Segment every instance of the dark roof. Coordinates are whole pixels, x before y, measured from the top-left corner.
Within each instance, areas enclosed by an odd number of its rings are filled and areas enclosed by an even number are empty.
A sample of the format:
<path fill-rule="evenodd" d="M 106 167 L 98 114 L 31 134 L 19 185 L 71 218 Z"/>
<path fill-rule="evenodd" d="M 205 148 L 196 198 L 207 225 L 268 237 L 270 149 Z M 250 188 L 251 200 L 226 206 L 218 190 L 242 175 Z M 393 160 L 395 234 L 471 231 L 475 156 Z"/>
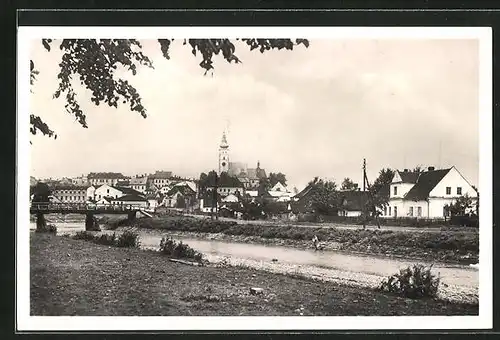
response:
<path fill-rule="evenodd" d="M 306 196 L 310 193 L 313 188 L 313 184 L 308 184 L 305 188 L 294 196 L 295 197 L 299 199 L 300 199 Z"/>
<path fill-rule="evenodd" d="M 170 189 L 167 194 L 169 196 L 171 196 L 178 192 L 185 196 L 188 195 L 193 195 L 197 193 L 191 189 L 188 185 L 183 185 L 181 186 L 175 186 Z"/>
<path fill-rule="evenodd" d="M 114 186 L 115 189 L 119 190 L 125 194 L 126 195 L 131 195 L 144 196 L 143 194 L 131 188 L 118 186 Z"/>
<path fill-rule="evenodd" d="M 365 203 L 368 199 L 368 192 L 358 191 L 342 191 L 340 195 L 342 210 L 349 211 L 362 211 Z"/>
<path fill-rule="evenodd" d="M 125 195 L 121 197 L 113 199 L 110 200 L 112 201 L 147 201 L 147 199 L 143 196 L 141 195 L 137 195 L 131 194 L 129 195 Z"/>
<path fill-rule="evenodd" d="M 116 186 L 123 186 L 130 185 L 130 181 L 128 180 L 118 180 L 116 184 Z"/>
<path fill-rule="evenodd" d="M 420 172 L 406 171 L 398 171 L 403 183 L 416 183 L 418 178 L 421 173 Z"/>
<path fill-rule="evenodd" d="M 156 172 L 148 177 L 151 179 L 168 179 L 172 177 L 172 171 L 156 171 Z"/>
<path fill-rule="evenodd" d="M 86 186 L 82 186 L 71 184 L 54 184 L 50 186 L 50 189 L 54 191 L 57 190 L 81 190 L 86 191 L 87 187 Z"/>
<path fill-rule="evenodd" d="M 417 182 L 409 191 L 405 196 L 405 199 L 414 201 L 425 200 L 429 197 L 429 194 L 432 190 L 452 168 L 448 169 L 444 169 L 422 172 L 419 177 Z"/>
<path fill-rule="evenodd" d="M 109 179 L 122 178 L 126 178 L 122 173 L 108 172 L 95 172 L 97 173 L 92 172 L 88 174 L 87 178 L 102 178 Z"/>

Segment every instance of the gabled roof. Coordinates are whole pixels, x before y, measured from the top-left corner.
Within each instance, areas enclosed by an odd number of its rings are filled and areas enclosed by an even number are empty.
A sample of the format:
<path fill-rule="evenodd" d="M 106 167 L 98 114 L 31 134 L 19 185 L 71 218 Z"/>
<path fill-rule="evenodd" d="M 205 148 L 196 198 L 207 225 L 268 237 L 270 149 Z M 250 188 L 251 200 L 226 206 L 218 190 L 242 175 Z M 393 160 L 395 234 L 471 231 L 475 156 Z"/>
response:
<path fill-rule="evenodd" d="M 362 211 L 364 206 L 368 200 L 368 191 L 344 191 L 340 193 L 341 204 L 342 210 L 349 211 Z"/>
<path fill-rule="evenodd" d="M 181 186 L 175 186 L 170 189 L 167 194 L 169 196 L 171 196 L 177 193 L 178 192 L 183 195 L 185 196 L 188 195 L 193 195 L 197 193 L 189 186 L 187 185 L 183 185 Z"/>
<path fill-rule="evenodd" d="M 125 195 L 131 195 L 144 196 L 143 194 L 131 188 L 118 186 L 114 186 L 114 188 L 120 191 Z"/>
<path fill-rule="evenodd" d="M 148 177 L 151 179 L 170 179 L 172 176 L 172 172 L 170 171 L 156 171 L 156 172 Z"/>
<path fill-rule="evenodd" d="M 147 184 L 147 179 L 149 178 L 145 176 L 141 177 L 134 177 L 130 179 L 130 184 L 133 185 L 143 185 Z"/>
<path fill-rule="evenodd" d="M 306 196 L 310 193 L 313 188 L 313 184 L 308 184 L 305 188 L 294 196 L 295 198 L 300 199 Z"/>
<path fill-rule="evenodd" d="M 425 200 L 429 197 L 429 194 L 440 181 L 447 175 L 451 168 L 447 168 L 449 169 L 444 169 L 428 171 L 420 173 L 418 180 L 415 185 L 411 188 L 405 196 L 405 199 L 414 201 Z"/>
<path fill-rule="evenodd" d="M 421 173 L 420 172 L 406 171 L 398 171 L 399 176 L 400 176 L 403 183 L 416 183 L 418 178 Z"/>
<path fill-rule="evenodd" d="M 132 201 L 147 201 L 147 200 L 144 196 L 140 195 L 137 195 L 132 194 L 128 195 L 125 195 L 121 197 L 113 199 L 110 200 L 113 201 L 125 201 L 123 202 Z"/>
<path fill-rule="evenodd" d="M 93 178 L 116 179 L 121 179 L 126 178 L 122 173 L 108 172 L 95 172 L 97 173 L 92 172 L 88 174 L 87 178 Z"/>

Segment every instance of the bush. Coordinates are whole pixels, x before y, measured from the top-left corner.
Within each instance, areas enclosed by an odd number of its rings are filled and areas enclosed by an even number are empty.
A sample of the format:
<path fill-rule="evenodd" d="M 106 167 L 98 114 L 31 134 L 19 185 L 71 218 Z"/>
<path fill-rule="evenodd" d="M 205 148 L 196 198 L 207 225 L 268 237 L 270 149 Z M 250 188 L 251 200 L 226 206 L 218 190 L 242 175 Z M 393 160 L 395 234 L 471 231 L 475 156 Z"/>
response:
<path fill-rule="evenodd" d="M 43 233 L 51 233 L 56 234 L 57 232 L 57 228 L 55 225 L 51 224 L 48 224 L 42 227 L 38 227 L 37 225 L 36 232 Z"/>
<path fill-rule="evenodd" d="M 119 247 L 124 247 L 139 248 L 140 246 L 140 238 L 138 233 L 129 230 L 125 230 L 122 234 L 121 233 L 117 240 L 115 245 Z"/>
<path fill-rule="evenodd" d="M 81 231 L 76 233 L 72 239 L 90 241 L 99 244 L 111 246 L 124 247 L 129 247 L 138 248 L 140 245 L 140 239 L 138 234 L 134 232 L 130 231 L 124 231 L 117 239 L 116 233 L 110 234 L 103 234 L 98 236 L 91 233 L 87 231 Z"/>
<path fill-rule="evenodd" d="M 90 241 L 94 241 L 95 239 L 95 235 L 87 231 L 78 231 L 73 237 L 73 239 L 80 240 Z"/>
<path fill-rule="evenodd" d="M 419 264 L 403 269 L 397 274 L 390 276 L 381 282 L 380 290 L 383 291 L 397 294 L 407 298 L 416 299 L 427 297 L 435 298 L 439 289 L 440 278 L 431 273 L 432 265 L 429 267 Z"/>
<path fill-rule="evenodd" d="M 116 243 L 116 234 L 114 233 L 110 235 L 108 234 L 103 234 L 99 236 L 101 237 L 94 237 L 94 241 L 99 244 L 114 246 Z"/>
<path fill-rule="evenodd" d="M 162 238 L 160 245 L 160 252 L 165 255 L 176 258 L 185 258 L 192 259 L 198 262 L 202 262 L 203 255 L 192 248 L 188 245 L 183 243 L 182 241 L 178 242 L 169 237 L 167 238 Z"/>

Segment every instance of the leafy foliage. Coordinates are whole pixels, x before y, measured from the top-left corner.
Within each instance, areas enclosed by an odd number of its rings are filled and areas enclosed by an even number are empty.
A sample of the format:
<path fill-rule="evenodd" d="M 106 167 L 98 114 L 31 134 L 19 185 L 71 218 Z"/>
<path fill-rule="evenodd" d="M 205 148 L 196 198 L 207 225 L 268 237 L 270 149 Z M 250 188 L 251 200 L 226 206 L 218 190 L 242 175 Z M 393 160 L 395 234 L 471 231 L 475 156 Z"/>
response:
<path fill-rule="evenodd" d="M 394 293 L 408 298 L 415 299 L 426 297 L 436 297 L 438 290 L 440 281 L 439 277 L 437 277 L 431 272 L 432 266 L 428 267 L 420 264 L 416 264 L 401 270 L 399 273 L 388 277 L 387 279 L 383 280 L 380 286 L 380 290 L 387 292 Z"/>
<path fill-rule="evenodd" d="M 102 234 L 98 236 L 88 231 L 81 231 L 76 233 L 73 238 L 77 240 L 81 240 L 90 241 L 99 244 L 120 247 L 138 248 L 140 245 L 140 241 L 139 234 L 132 231 L 126 230 L 118 237 L 116 237 L 116 233 L 110 234 Z"/>
<path fill-rule="evenodd" d="M 79 80 L 81 85 L 92 93 L 91 100 L 95 105 L 106 104 L 112 107 L 118 107 L 119 102 L 129 105 L 131 111 L 137 112 L 146 119 L 147 113 L 139 93 L 128 81 L 116 77 L 115 72 L 118 67 L 123 67 L 136 75 L 139 66 L 153 67 L 152 61 L 142 52 L 142 45 L 136 39 L 64 39 L 59 44 L 59 48 L 63 53 L 59 66 L 59 85 L 54 94 L 54 98 L 58 98 L 63 95 L 66 102 L 66 111 L 73 116 L 84 128 L 88 127 L 85 114 L 78 101 L 73 84 L 73 80 Z M 213 55 L 222 55 L 223 59 L 230 63 L 241 63 L 240 59 L 235 55 L 236 47 L 229 39 L 191 39 L 184 40 L 183 45 L 189 45 L 193 54 L 201 57 L 200 67 L 207 72 L 214 69 Z M 282 49 L 291 50 L 298 45 L 310 46 L 306 39 L 257 39 L 246 38 L 241 40 L 252 50 L 257 49 L 262 53 L 274 49 Z M 56 137 L 55 133 L 38 116 L 34 115 L 31 121 L 30 131 L 33 135 L 39 130 L 45 135 Z M 157 39 L 163 55 L 166 59 L 170 59 L 170 49 L 173 39 Z M 45 49 L 50 52 L 55 42 L 51 39 L 42 39 L 42 43 Z M 37 73 L 34 63 L 31 59 L 31 85 L 35 81 Z"/>
<path fill-rule="evenodd" d="M 48 203 L 49 201 L 49 196 L 51 195 L 51 191 L 49 187 L 46 183 L 40 182 L 39 182 L 35 185 L 33 193 L 33 202 L 38 203 Z"/>
<path fill-rule="evenodd" d="M 140 246 L 140 239 L 139 234 L 133 231 L 127 230 L 126 230 L 119 236 L 116 242 L 116 246 L 120 247 L 124 247 L 139 248 Z"/>
<path fill-rule="evenodd" d="M 388 168 L 380 170 L 379 175 L 369 189 L 369 210 L 375 210 L 375 208 L 382 208 L 387 205 L 389 200 L 390 194 L 390 183 L 391 183 L 395 173 L 393 169 Z"/>
<path fill-rule="evenodd" d="M 346 177 L 343 181 L 341 185 L 341 190 L 351 191 L 352 190 L 356 190 L 358 189 L 358 185 L 351 180 L 350 178 Z"/>
<path fill-rule="evenodd" d="M 285 186 L 286 186 L 287 179 L 286 181 L 286 175 L 280 172 L 276 173 L 271 173 L 273 172 L 269 173 L 269 178 L 270 186 L 273 187 L 279 182 Z"/>
<path fill-rule="evenodd" d="M 317 177 L 308 185 L 312 185 L 311 194 L 306 204 L 308 208 L 313 210 L 316 214 L 323 215 L 337 215 L 339 208 L 339 194 L 337 190 L 337 184 L 333 181 L 326 181 Z"/>
<path fill-rule="evenodd" d="M 452 216 L 462 216 L 467 214 L 472 211 L 475 207 L 475 205 L 472 199 L 469 195 L 465 194 L 467 195 L 461 196 L 452 204 L 448 204 L 444 206 L 445 210 Z"/>
<path fill-rule="evenodd" d="M 178 242 L 169 237 L 167 238 L 163 237 L 160 243 L 160 247 L 159 251 L 163 254 L 171 257 L 178 258 L 183 258 L 192 259 L 198 262 L 201 262 L 203 258 L 203 254 L 199 253 L 188 245 L 183 243 L 182 241 Z"/>

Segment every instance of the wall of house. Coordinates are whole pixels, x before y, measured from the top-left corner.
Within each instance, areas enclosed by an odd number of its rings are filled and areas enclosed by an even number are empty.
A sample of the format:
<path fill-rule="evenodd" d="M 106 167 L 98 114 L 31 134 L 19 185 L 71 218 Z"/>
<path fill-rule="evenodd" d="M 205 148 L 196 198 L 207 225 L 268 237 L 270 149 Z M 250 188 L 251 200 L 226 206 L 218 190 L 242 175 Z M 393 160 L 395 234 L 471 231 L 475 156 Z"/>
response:
<path fill-rule="evenodd" d="M 243 188 L 237 187 L 219 187 L 218 186 L 217 191 L 221 196 L 226 196 L 230 194 L 236 194 L 239 190 L 239 192 L 242 196 L 244 193 L 244 192 Z"/>
<path fill-rule="evenodd" d="M 345 210 L 343 211 L 339 211 L 338 214 L 339 216 L 350 217 L 357 217 L 361 216 L 362 212 L 360 211 L 349 211 Z"/>
<path fill-rule="evenodd" d="M 390 185 L 390 198 L 401 198 L 405 196 L 408 191 L 416 184 L 410 183 L 396 183 Z M 394 187 L 397 187 L 397 195 L 394 195 Z"/>
<path fill-rule="evenodd" d="M 145 193 L 146 191 L 146 184 L 133 184 L 131 185 L 132 189 L 133 189 L 142 193 Z"/>
<path fill-rule="evenodd" d="M 116 185 L 116 183 L 121 179 L 115 178 L 92 178 L 88 181 L 90 181 L 90 184 L 95 186 L 100 185 L 106 184 L 112 186 Z"/>
<path fill-rule="evenodd" d="M 141 208 L 147 208 L 148 202 L 146 201 L 124 201 L 116 200 L 112 202 L 115 205 L 121 205 L 126 206 L 130 205 L 137 206 Z"/>
<path fill-rule="evenodd" d="M 118 198 L 123 195 L 123 193 L 117 189 L 112 187 L 108 185 L 103 185 L 101 186 L 95 190 L 95 198 L 96 200 L 100 200 L 101 198 L 106 197 Z"/>
<path fill-rule="evenodd" d="M 57 189 L 52 191 L 52 195 L 60 201 L 64 203 L 84 203 L 86 200 L 86 190 L 84 189 Z"/>
<path fill-rule="evenodd" d="M 394 208 L 397 207 L 397 217 L 411 217 L 432 218 L 432 216 L 428 216 L 428 205 L 426 201 L 408 201 L 400 199 L 391 199 L 388 205 L 386 210 L 386 214 L 381 215 L 382 218 L 392 218 L 396 217 Z M 418 216 L 418 210 L 419 206 L 421 209 L 421 216 Z M 414 214 L 410 215 L 410 207 L 413 207 L 413 213 Z M 388 213 L 390 209 L 390 214 Z"/>
<path fill-rule="evenodd" d="M 86 189 L 86 198 L 87 200 L 91 199 L 94 200 L 95 198 L 95 190 L 96 190 L 94 186 L 91 186 Z"/>
<path fill-rule="evenodd" d="M 453 167 L 448 173 L 436 186 L 430 193 L 429 196 L 432 198 L 457 198 L 466 194 L 469 196 L 474 198 L 477 197 L 477 193 L 462 175 Z M 459 187 L 463 190 L 461 194 L 457 194 L 457 188 Z M 451 187 L 451 193 L 449 194 L 446 193 L 446 188 Z"/>
<path fill-rule="evenodd" d="M 213 212 L 212 211 L 212 206 L 205 206 L 204 203 L 204 199 L 200 199 L 200 206 L 199 204 L 200 211 L 207 213 Z"/>

